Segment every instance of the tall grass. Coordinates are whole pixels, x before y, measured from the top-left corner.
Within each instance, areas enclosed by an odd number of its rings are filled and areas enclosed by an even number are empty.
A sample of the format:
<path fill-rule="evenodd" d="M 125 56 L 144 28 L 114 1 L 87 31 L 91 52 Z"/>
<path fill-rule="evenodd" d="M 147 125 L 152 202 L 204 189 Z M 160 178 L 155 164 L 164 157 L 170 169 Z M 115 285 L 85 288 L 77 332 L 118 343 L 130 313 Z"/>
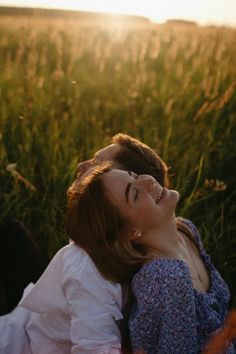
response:
<path fill-rule="evenodd" d="M 144 141 L 159 152 L 170 167 L 172 186 L 180 191 L 181 199 L 177 214 L 191 218 L 201 231 L 205 246 L 230 286 L 234 299 L 236 299 L 236 253 L 235 223 L 236 205 L 235 201 L 236 127 L 236 30 L 223 28 L 203 28 L 177 25 L 121 27 L 82 23 L 70 20 L 35 19 L 3 16 L 0 20 L 0 201 L 0 220 L 13 216 L 25 222 L 32 230 L 43 251 L 51 257 L 67 240 L 63 229 L 66 190 L 73 179 L 76 163 L 89 157 L 98 149 L 108 143 L 111 136 L 118 132 L 125 132 Z"/>

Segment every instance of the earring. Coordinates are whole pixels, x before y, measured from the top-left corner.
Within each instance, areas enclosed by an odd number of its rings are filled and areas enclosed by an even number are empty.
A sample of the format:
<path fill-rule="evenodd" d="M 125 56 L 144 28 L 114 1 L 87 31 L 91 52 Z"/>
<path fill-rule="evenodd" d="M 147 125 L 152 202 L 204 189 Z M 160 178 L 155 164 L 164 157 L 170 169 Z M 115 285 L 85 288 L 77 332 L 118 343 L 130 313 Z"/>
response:
<path fill-rule="evenodd" d="M 135 232 L 134 230 L 131 236 L 131 239 L 134 240 L 141 237 L 142 236 L 142 232 L 140 231 L 135 230 Z"/>

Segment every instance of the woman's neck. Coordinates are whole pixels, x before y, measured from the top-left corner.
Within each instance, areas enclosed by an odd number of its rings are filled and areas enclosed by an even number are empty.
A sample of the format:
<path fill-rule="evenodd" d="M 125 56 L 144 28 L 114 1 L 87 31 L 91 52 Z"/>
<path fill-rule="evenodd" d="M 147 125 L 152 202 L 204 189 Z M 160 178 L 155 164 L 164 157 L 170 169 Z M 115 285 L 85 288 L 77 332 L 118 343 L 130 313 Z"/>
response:
<path fill-rule="evenodd" d="M 146 255 L 151 258 L 161 257 L 164 258 L 177 258 L 181 259 L 184 257 L 185 249 L 183 245 L 182 241 L 178 234 L 177 229 L 176 221 L 174 216 L 168 223 L 164 223 L 158 226 L 157 230 L 153 230 L 146 234 L 146 242 L 144 247 Z"/>

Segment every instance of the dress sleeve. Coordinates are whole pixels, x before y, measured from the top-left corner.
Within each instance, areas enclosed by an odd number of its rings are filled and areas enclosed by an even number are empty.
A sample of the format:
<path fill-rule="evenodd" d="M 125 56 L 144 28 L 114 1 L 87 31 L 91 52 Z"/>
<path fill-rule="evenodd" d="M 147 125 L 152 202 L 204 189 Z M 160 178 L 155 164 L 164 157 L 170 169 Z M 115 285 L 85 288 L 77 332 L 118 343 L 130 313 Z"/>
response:
<path fill-rule="evenodd" d="M 71 336 L 72 346 L 71 353 L 76 354 L 85 354 L 89 353 L 106 354 L 116 354 L 121 353 L 121 341 L 119 329 L 116 322 L 122 318 L 121 308 L 122 302 L 121 288 L 119 284 L 111 283 L 102 277 L 91 260 L 87 257 L 83 262 L 82 268 L 80 261 L 79 270 L 73 261 L 65 267 L 63 278 L 63 289 L 68 305 L 71 322 Z"/>
<path fill-rule="evenodd" d="M 194 292 L 189 271 L 185 263 L 174 259 L 158 259 L 146 265 L 133 279 L 133 290 L 136 300 L 136 304 L 131 311 L 130 320 L 130 328 L 131 340 L 134 352 L 142 351 L 149 354 L 195 354 L 197 351 L 197 337 Z"/>

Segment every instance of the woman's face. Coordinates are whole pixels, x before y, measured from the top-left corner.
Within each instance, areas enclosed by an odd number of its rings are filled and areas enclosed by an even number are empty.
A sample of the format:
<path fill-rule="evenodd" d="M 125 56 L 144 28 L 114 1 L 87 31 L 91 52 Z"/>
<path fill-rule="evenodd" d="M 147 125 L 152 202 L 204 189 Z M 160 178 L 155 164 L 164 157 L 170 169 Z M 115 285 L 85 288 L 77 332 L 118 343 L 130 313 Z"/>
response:
<path fill-rule="evenodd" d="M 105 188 L 112 203 L 117 207 L 118 207 L 122 215 L 128 219 L 132 228 L 136 228 L 143 232 L 147 232 L 153 230 L 164 221 L 174 214 L 176 205 L 179 199 L 179 195 L 178 192 L 164 188 L 150 175 L 139 175 L 139 176 L 132 172 L 114 169 L 103 175 L 103 180 Z"/>

